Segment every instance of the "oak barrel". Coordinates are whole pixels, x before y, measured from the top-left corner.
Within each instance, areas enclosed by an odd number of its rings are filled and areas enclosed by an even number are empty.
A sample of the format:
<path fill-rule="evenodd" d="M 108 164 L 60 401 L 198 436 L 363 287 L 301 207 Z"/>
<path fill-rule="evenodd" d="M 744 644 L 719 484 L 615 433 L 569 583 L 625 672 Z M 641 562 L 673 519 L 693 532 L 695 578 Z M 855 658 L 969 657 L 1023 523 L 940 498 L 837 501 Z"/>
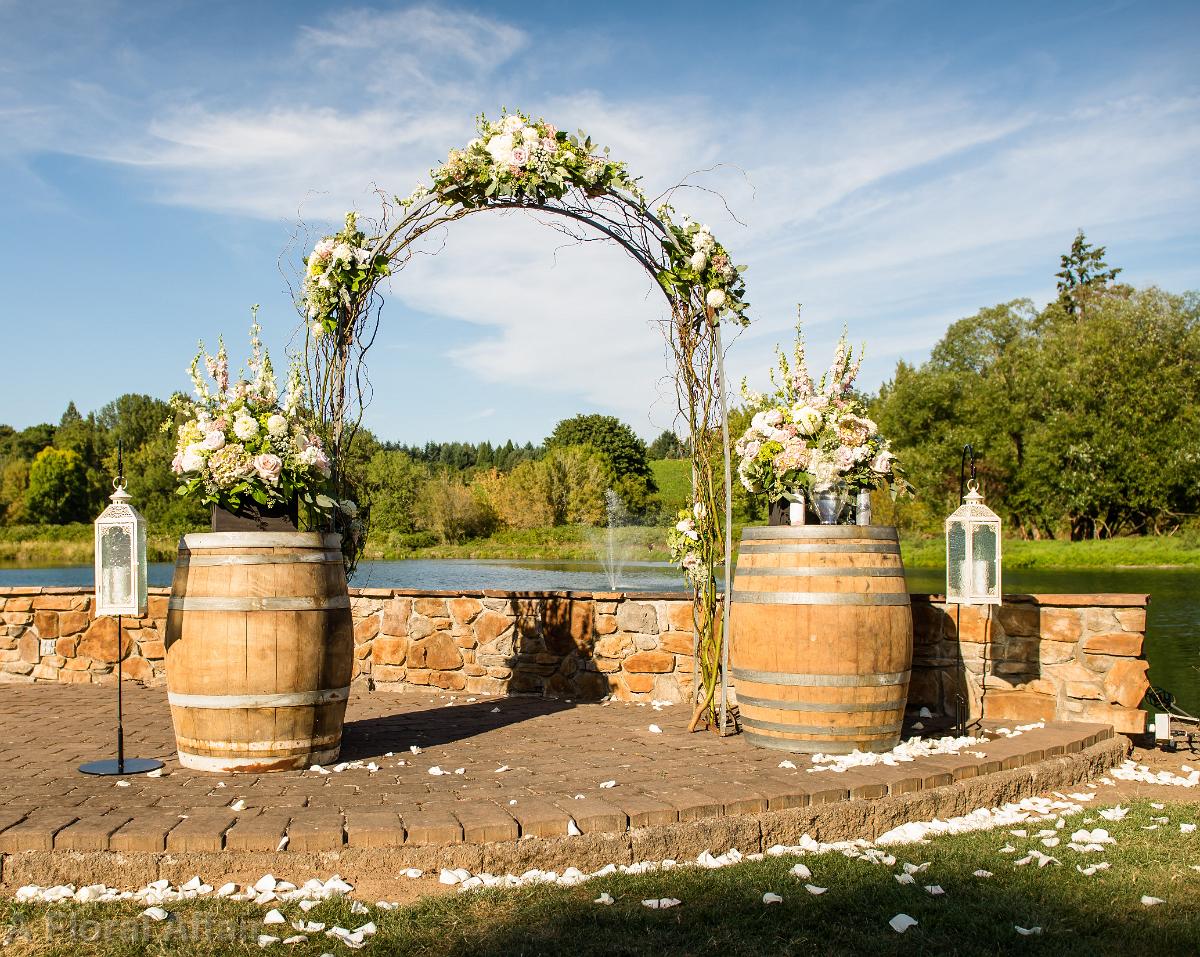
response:
<path fill-rule="evenodd" d="M 169 702 L 182 766 L 214 772 L 258 772 L 300 769 L 337 760 L 353 664 L 353 626 L 339 535 L 305 532 L 226 532 L 183 535 L 168 605 L 165 643 Z"/>
<path fill-rule="evenodd" d="M 745 528 L 743 532 L 731 595 L 730 657 L 740 716 L 747 738 L 757 745 L 797 753 L 845 754 L 855 750 L 884 752 L 898 745 L 912 664 L 912 616 L 896 530 L 889 526 L 806 525 Z"/>

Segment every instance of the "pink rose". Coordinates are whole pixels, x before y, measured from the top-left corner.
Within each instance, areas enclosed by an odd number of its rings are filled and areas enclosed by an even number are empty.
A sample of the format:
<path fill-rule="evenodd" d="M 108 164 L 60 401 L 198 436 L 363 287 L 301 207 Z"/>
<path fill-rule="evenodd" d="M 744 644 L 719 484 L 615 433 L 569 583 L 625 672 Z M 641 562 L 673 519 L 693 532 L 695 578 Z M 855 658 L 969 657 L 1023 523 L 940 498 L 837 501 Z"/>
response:
<path fill-rule="evenodd" d="M 254 458 L 253 463 L 254 468 L 258 475 L 264 480 L 274 484 L 278 482 L 282 469 L 283 463 L 281 458 L 273 454 L 265 453 Z"/>

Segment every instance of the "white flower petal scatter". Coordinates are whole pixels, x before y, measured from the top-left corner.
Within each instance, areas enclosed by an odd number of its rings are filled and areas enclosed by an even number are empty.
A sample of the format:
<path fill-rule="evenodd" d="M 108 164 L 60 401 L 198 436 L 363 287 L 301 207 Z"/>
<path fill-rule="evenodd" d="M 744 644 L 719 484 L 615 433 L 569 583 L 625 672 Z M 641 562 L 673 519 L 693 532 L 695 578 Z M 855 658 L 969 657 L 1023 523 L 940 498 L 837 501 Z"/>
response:
<path fill-rule="evenodd" d="M 651 724 L 648 729 L 650 733 L 657 734 L 661 734 L 662 730 L 659 726 L 655 724 Z"/>
<path fill-rule="evenodd" d="M 901 913 L 890 919 L 889 924 L 895 932 L 902 934 L 912 927 L 917 925 L 918 921 L 909 915 Z"/>
<path fill-rule="evenodd" d="M 782 769 L 796 769 L 797 767 L 795 763 L 789 760 L 785 760 L 781 761 L 778 767 Z"/>
<path fill-rule="evenodd" d="M 602 782 L 597 786 L 602 789 L 611 789 L 616 787 L 617 783 L 615 780 L 610 780 Z"/>
<path fill-rule="evenodd" d="M 1111 808 L 1103 808 L 1098 810 L 1098 814 L 1106 820 L 1113 822 L 1121 821 L 1128 815 L 1129 809 L 1118 805 Z"/>
<path fill-rule="evenodd" d="M 435 765 L 429 768 L 427 773 L 432 776 L 442 776 L 448 773 L 438 766 Z"/>
<path fill-rule="evenodd" d="M 1017 933 L 1023 936 L 1041 935 L 1043 929 L 1039 926 L 1025 928 L 1014 924 L 1014 928 Z"/>
<path fill-rule="evenodd" d="M 1164 903 L 1163 899 L 1147 895 L 1143 895 L 1140 900 L 1143 905 L 1149 907 Z"/>
<path fill-rule="evenodd" d="M 763 896 L 762 900 L 764 905 L 783 903 L 783 897 L 771 892 L 766 892 Z"/>
<path fill-rule="evenodd" d="M 1131 760 L 1127 760 L 1121 765 L 1110 770 L 1110 776 L 1119 780 L 1143 783 L 1176 786 L 1191 788 L 1200 786 L 1200 769 L 1188 769 L 1186 777 L 1167 771 L 1154 772 L 1144 765 L 1140 765 Z M 1160 810 L 1162 805 L 1156 805 Z"/>
<path fill-rule="evenodd" d="M 668 909 L 679 905 L 682 901 L 672 898 L 662 898 L 660 899 L 648 899 L 642 901 L 643 906 L 652 909 Z"/>
<path fill-rule="evenodd" d="M 811 878 L 812 874 L 809 868 L 803 864 L 797 864 L 792 867 L 790 871 L 792 875 L 802 879 L 806 879 Z"/>
<path fill-rule="evenodd" d="M 264 949 L 280 942 L 280 938 L 270 935 L 262 934 L 257 936 L 257 943 L 260 948 Z"/>
<path fill-rule="evenodd" d="M 568 835 L 573 836 L 581 836 L 582 832 L 573 818 L 568 820 L 567 831 Z"/>
<path fill-rule="evenodd" d="M 1076 865 L 1076 870 L 1084 876 L 1092 876 L 1100 870 L 1107 870 L 1110 866 L 1108 862 L 1101 862 L 1085 867 L 1081 865 Z"/>
<path fill-rule="evenodd" d="M 150 919 L 161 922 L 167 919 L 170 915 L 167 911 L 160 907 L 156 906 L 152 906 L 142 912 L 143 916 L 149 917 Z"/>
<path fill-rule="evenodd" d="M 263 925 L 285 924 L 286 920 L 281 912 L 276 909 L 271 909 L 263 918 Z"/>
<path fill-rule="evenodd" d="M 981 878 L 989 878 L 994 876 L 993 872 L 983 869 L 979 869 L 973 872 L 973 876 Z"/>
<path fill-rule="evenodd" d="M 805 888 L 810 894 L 815 896 L 823 894 L 829 889 L 811 884 L 806 884 Z"/>
<path fill-rule="evenodd" d="M 1180 823 L 1180 833 L 1192 833 L 1196 831 L 1197 825 L 1194 823 Z"/>
<path fill-rule="evenodd" d="M 402 872 L 404 876 L 410 879 L 417 879 L 423 877 L 424 871 L 418 868 L 409 868 Z"/>
<path fill-rule="evenodd" d="M 806 769 L 809 773 L 828 771 L 840 774 L 850 769 L 877 765 L 894 766 L 928 756 L 954 754 L 965 749 L 985 743 L 990 739 L 979 737 L 967 736 L 963 737 L 947 737 L 926 741 L 918 737 L 902 742 L 890 751 L 880 753 L 856 751 L 842 755 L 814 754 L 811 759 L 812 763 L 819 766 Z"/>
<path fill-rule="evenodd" d="M 924 890 L 932 896 L 940 896 L 945 894 L 944 889 L 939 885 L 925 885 Z"/>
<path fill-rule="evenodd" d="M 915 880 L 912 874 L 906 872 L 894 875 L 895 880 L 900 884 L 905 885 L 915 885 Z"/>
<path fill-rule="evenodd" d="M 607 906 L 610 906 L 615 903 L 615 899 L 607 892 L 603 892 L 599 897 L 594 900 L 595 903 Z"/>

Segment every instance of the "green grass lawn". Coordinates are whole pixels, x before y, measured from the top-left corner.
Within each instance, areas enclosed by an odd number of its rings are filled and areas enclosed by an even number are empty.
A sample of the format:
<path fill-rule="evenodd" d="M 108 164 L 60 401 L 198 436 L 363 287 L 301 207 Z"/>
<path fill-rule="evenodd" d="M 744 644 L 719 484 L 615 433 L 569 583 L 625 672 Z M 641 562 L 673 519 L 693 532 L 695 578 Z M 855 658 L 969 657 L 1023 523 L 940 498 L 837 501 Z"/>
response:
<path fill-rule="evenodd" d="M 353 915 L 346 900 L 324 902 L 305 915 L 295 903 L 280 905 L 286 917 L 354 928 L 372 919 L 379 931 L 362 952 L 426 957 L 542 955 L 722 955 L 965 955 L 1024 954 L 1093 957 L 1165 957 L 1200 953 L 1200 855 L 1200 833 L 1181 834 L 1177 823 L 1197 820 L 1200 804 L 1172 805 L 1161 811 L 1140 803 L 1122 822 L 1110 823 L 1088 812 L 1065 819 L 1063 846 L 1052 849 L 1062 866 L 1014 865 L 1026 848 L 1044 848 L 1033 838 L 1013 837 L 1006 828 L 895 848 L 896 866 L 871 864 L 837 855 L 771 858 L 714 871 L 689 868 L 642 876 L 612 875 L 572 888 L 545 887 L 483 891 L 429 898 L 397 910 Z M 0 936 L 9 933 L 3 955 L 193 955 L 349 953 L 344 946 L 316 933 L 305 943 L 258 948 L 259 932 L 285 938 L 295 931 L 260 924 L 266 907 L 212 900 L 166 905 L 174 919 L 157 924 L 139 916 L 140 905 L 37 905 L 0 902 Z M 1104 853 L 1077 854 L 1064 846 L 1071 830 L 1103 826 L 1117 839 Z M 901 886 L 894 878 L 904 862 L 929 863 L 914 885 Z M 667 910 L 648 910 L 642 899 L 676 897 L 682 904 Z M 899 912 L 919 921 L 901 936 L 887 924 Z M 1078 873 L 1075 864 L 1105 860 L 1111 867 L 1090 877 Z M 800 860 L 812 870 L 806 882 L 788 872 Z M 1013 926 L 1042 928 L 1040 935 L 1020 936 Z M 609 907 L 592 902 L 604 891 L 617 900 Z M 765 892 L 780 894 L 783 903 L 764 905 Z M 806 892 L 805 882 L 827 888 L 819 897 Z M 1144 894 L 1165 902 L 1148 908 L 1140 902 Z M 1020 853 L 1003 855 L 997 850 L 1011 841 Z M 931 896 L 922 885 L 942 886 L 944 895 Z M 981 868 L 994 873 L 989 879 L 973 876 Z M 1030 835 L 1048 824 L 1027 825 Z"/>
<path fill-rule="evenodd" d="M 1003 543 L 1003 560 L 1006 568 L 1108 568 L 1117 567 L 1200 566 L 1200 542 L 1193 535 L 1120 538 L 1074 542 L 1059 540 L 1034 541 L 1006 538 Z M 945 567 L 945 541 L 942 537 L 912 538 L 907 537 L 902 540 L 902 550 L 906 567 Z"/>

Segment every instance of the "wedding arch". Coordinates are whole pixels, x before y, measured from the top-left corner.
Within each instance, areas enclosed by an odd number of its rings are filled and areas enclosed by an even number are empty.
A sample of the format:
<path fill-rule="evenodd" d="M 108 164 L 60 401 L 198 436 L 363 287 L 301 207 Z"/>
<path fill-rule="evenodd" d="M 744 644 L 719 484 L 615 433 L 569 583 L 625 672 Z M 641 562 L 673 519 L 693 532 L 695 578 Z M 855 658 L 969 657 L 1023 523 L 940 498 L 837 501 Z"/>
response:
<path fill-rule="evenodd" d="M 504 111 L 495 123 L 480 115 L 477 136 L 430 173 L 430 181 L 405 198 L 380 193 L 381 212 L 365 231 L 351 212 L 341 232 L 322 238 L 307 257 L 298 305 L 303 315 L 308 394 L 312 408 L 328 431 L 341 498 L 350 494 L 342 468 L 371 393 L 364 359 L 377 334 L 382 299 L 380 282 L 406 265 L 420 250 L 417 243 L 431 232 L 476 212 L 515 210 L 552 214 L 547 223 L 578 242 L 613 241 L 650 274 L 668 303 L 671 317 L 661 323 L 672 350 L 678 410 L 689 427 L 692 471 L 692 504 L 669 534 L 671 551 L 693 589 L 695 726 L 701 718 L 723 734 L 728 727 L 728 633 L 731 566 L 731 474 L 721 322 L 748 323 L 742 272 L 708 228 L 685 217 L 676 223 L 672 189 L 651 201 L 625 166 L 582 132 L 572 135 L 525 113 Z M 724 566 L 718 591 L 717 570 Z"/>

